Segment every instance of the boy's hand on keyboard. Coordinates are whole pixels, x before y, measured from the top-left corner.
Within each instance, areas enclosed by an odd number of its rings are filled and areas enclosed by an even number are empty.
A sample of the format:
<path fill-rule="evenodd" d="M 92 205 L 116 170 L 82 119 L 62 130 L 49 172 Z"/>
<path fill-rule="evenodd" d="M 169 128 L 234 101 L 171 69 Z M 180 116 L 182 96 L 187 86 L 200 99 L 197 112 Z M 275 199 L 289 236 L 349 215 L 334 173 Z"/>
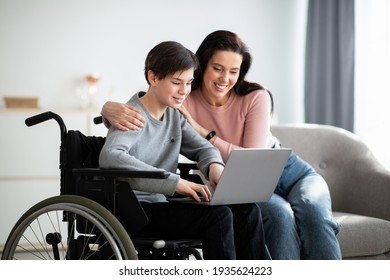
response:
<path fill-rule="evenodd" d="M 195 183 L 184 179 L 180 179 L 176 188 L 176 192 L 183 195 L 190 197 L 199 202 L 201 202 L 201 200 L 199 196 L 202 196 L 205 200 L 206 201 L 210 201 L 211 197 L 211 193 L 207 186 L 205 185 Z"/>

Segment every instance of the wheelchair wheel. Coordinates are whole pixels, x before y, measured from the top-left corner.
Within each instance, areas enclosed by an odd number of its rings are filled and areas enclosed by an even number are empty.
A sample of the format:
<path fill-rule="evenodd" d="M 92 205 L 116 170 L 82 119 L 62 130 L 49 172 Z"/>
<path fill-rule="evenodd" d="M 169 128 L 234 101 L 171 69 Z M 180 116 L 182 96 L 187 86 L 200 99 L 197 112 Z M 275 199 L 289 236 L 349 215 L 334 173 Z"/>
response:
<path fill-rule="evenodd" d="M 54 260 L 69 260 L 102 259 L 106 260 L 111 259 L 121 260 L 126 259 L 137 259 L 137 255 L 133 244 L 127 232 L 113 214 L 101 205 L 87 198 L 73 195 L 60 195 L 43 200 L 32 207 L 20 218 L 13 228 L 5 244 L 2 255 L 2 260 L 17 259 Z"/>

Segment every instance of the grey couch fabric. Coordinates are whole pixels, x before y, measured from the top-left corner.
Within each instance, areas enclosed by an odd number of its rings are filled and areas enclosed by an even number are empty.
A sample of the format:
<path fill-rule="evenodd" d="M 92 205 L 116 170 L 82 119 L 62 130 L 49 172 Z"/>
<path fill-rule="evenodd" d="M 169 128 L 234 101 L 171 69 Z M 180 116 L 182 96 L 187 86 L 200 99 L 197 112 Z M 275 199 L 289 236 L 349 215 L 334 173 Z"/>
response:
<path fill-rule="evenodd" d="M 390 170 L 386 169 L 379 163 L 366 145 L 354 134 L 346 130 L 327 125 L 309 124 L 274 124 L 271 129 L 273 134 L 279 138 L 283 146 L 292 148 L 299 156 L 308 162 L 324 177 L 330 187 L 334 217 L 342 226 L 341 230 L 337 237 L 340 243 L 343 259 L 390 259 Z"/>

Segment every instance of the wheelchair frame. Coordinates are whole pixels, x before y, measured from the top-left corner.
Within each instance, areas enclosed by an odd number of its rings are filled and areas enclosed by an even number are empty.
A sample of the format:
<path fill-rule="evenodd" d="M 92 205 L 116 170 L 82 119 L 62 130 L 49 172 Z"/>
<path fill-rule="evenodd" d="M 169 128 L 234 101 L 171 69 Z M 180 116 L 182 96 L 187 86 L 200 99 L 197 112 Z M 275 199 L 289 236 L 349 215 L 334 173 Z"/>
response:
<path fill-rule="evenodd" d="M 78 131 L 68 131 L 62 118 L 53 112 L 48 111 L 26 119 L 25 124 L 31 126 L 53 119 L 59 124 L 61 136 L 60 155 L 60 195 L 43 200 L 32 207 L 19 219 L 11 231 L 5 244 L 2 255 L 3 260 L 20 258 L 45 260 L 116 259 L 189 259 L 191 255 L 196 259 L 203 259 L 198 250 L 201 246 L 201 241 L 191 239 L 173 240 L 130 238 L 131 235 L 147 224 L 148 219 L 132 190 L 126 182 L 117 181 L 118 177 L 130 177 L 164 179 L 170 175 L 166 172 L 117 170 L 119 169 L 100 169 L 96 166 L 90 167 L 83 162 L 80 166 L 73 167 L 69 159 L 70 150 L 69 143 L 73 136 L 83 139 L 100 141 L 99 145 L 104 142 L 104 137 L 86 136 Z M 197 169 L 195 164 L 183 164 L 180 169 L 181 176 L 187 175 L 187 179 L 200 180 L 197 175 L 191 174 L 190 170 Z M 126 200 L 128 208 L 122 209 L 123 202 L 118 200 Z M 98 124 L 99 120 L 95 118 L 94 122 Z M 127 214 L 124 220 L 123 213 Z"/>

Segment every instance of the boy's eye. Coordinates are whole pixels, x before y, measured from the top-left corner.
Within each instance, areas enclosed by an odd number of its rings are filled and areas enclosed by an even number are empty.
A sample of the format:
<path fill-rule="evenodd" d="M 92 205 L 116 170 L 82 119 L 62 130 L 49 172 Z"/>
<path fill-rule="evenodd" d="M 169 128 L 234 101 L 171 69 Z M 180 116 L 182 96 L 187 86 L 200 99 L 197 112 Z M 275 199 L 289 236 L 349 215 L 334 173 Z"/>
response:
<path fill-rule="evenodd" d="M 182 83 L 183 82 L 173 81 L 171 82 L 175 85 L 181 85 Z M 192 81 L 188 82 L 182 84 L 185 84 L 187 86 L 191 86 L 192 85 Z"/>
<path fill-rule="evenodd" d="M 177 79 L 172 79 L 171 82 L 175 85 L 179 85 L 183 82 Z"/>

